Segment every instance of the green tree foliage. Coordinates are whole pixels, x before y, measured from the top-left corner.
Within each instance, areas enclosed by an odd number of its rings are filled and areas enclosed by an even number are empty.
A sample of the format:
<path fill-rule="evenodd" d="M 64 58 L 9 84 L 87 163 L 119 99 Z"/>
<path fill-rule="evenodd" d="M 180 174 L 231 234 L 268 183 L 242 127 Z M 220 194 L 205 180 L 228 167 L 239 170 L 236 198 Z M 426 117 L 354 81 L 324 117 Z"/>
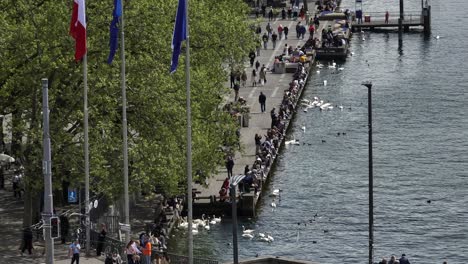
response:
<path fill-rule="evenodd" d="M 16 113 L 15 130 L 22 133 L 26 140 L 17 154 L 24 163 L 28 179 L 28 185 L 33 191 L 42 189 L 41 161 L 42 157 L 41 106 L 41 78 L 49 78 L 50 124 L 54 185 L 58 188 L 65 174 L 73 187 L 83 183 L 83 85 L 82 64 L 73 62 L 74 41 L 68 34 L 71 15 L 72 1 L 33 0 L 1 0 L 0 5 L 0 92 L 0 114 Z M 171 41 L 177 1 L 124 0 L 126 75 L 127 85 L 130 180 L 130 188 L 150 190 L 154 185 L 160 185 L 169 195 L 184 191 L 179 186 L 185 184 L 186 170 L 186 137 L 185 52 L 181 54 L 178 71 L 170 76 Z M 190 0 L 189 4 L 191 81 L 193 130 L 193 171 L 199 171 L 203 177 L 212 175 L 223 161 L 222 146 L 235 144 L 236 122 L 229 114 L 220 110 L 225 96 L 229 91 L 225 86 L 227 75 L 225 65 L 242 62 L 248 51 L 254 47 L 254 37 L 246 18 L 248 7 L 240 0 Z M 109 198 L 118 198 L 122 192 L 122 148 L 121 115 L 120 56 L 118 51 L 112 65 L 106 64 L 109 48 L 109 25 L 112 18 L 113 0 L 101 1 L 87 1 L 88 68 L 91 186 L 93 191 L 106 194 Z"/>

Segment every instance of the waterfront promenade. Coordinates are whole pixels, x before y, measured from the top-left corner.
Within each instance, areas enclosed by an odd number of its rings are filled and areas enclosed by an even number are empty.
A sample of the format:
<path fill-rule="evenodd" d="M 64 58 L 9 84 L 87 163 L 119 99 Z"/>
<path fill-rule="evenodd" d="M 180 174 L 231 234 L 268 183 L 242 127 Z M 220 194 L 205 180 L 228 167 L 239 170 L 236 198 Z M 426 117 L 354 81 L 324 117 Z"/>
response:
<path fill-rule="evenodd" d="M 247 104 L 250 108 L 250 118 L 248 127 L 241 127 L 240 134 L 240 140 L 243 148 L 243 152 L 237 151 L 234 160 L 233 175 L 244 174 L 244 169 L 247 164 L 250 168 L 255 160 L 255 141 L 254 139 L 255 133 L 264 136 L 271 125 L 270 111 L 275 107 L 277 112 L 283 98 L 284 91 L 289 89 L 289 84 L 293 79 L 293 73 L 271 73 L 275 56 L 281 55 L 286 44 L 293 47 L 302 47 L 309 37 L 309 32 L 306 33 L 304 39 L 298 39 L 295 30 L 297 23 L 306 24 L 306 20 L 296 19 L 298 20 L 282 20 L 280 16 L 272 21 L 268 21 L 268 18 L 263 18 L 260 24 L 262 31 L 261 36 L 266 30 L 266 25 L 269 22 L 275 32 L 280 24 L 289 28 L 288 40 L 284 38 L 277 40 L 275 49 L 273 49 L 272 42 L 269 40 L 267 49 L 261 48 L 260 55 L 255 58 L 255 61 L 259 61 L 261 65 L 265 65 L 268 69 L 266 77 L 267 81 L 265 85 L 257 84 L 256 88 L 252 86 L 251 73 L 253 68 L 247 60 L 244 66 L 248 77 L 247 86 L 239 88 L 239 96 L 247 100 Z M 221 167 L 218 174 L 206 181 L 207 187 L 199 184 L 194 184 L 193 188 L 198 192 L 197 196 L 201 197 L 218 196 L 221 186 L 227 175 L 227 168 Z M 261 92 L 266 95 L 266 110 L 263 114 L 260 109 L 260 104 L 258 98 Z M 234 90 L 226 99 L 227 103 L 234 101 Z M 313 2 L 309 2 L 309 8 L 314 7 Z M 209 200 L 205 200 L 197 202 L 209 202 Z"/>

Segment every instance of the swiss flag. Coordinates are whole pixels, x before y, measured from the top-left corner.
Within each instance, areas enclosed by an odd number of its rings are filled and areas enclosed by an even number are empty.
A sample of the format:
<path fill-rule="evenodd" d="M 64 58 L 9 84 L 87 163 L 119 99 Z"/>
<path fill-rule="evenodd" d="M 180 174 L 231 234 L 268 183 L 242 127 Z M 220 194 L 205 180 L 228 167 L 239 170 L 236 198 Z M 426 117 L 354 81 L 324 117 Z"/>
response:
<path fill-rule="evenodd" d="M 85 4 L 85 0 L 74 0 L 73 9 L 70 27 L 70 35 L 74 38 L 76 42 L 75 49 L 75 60 L 80 61 L 86 53 L 86 27 Z"/>

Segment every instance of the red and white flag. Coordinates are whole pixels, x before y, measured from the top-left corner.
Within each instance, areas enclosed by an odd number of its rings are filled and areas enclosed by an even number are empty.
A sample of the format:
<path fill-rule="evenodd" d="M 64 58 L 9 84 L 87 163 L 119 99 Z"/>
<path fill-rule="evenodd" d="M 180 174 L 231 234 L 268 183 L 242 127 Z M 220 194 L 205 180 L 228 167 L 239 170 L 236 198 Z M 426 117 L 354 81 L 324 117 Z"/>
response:
<path fill-rule="evenodd" d="M 74 0 L 73 9 L 70 27 L 70 35 L 74 38 L 76 42 L 75 51 L 75 60 L 80 61 L 86 53 L 86 27 L 85 4 L 85 0 Z"/>

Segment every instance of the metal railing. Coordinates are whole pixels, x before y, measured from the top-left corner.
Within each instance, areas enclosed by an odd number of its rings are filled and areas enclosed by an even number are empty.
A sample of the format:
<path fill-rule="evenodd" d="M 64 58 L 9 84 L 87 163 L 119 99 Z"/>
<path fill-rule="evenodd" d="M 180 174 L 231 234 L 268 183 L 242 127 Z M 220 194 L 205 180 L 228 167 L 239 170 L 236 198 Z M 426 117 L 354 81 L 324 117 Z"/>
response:
<path fill-rule="evenodd" d="M 385 20 L 385 16 L 386 12 L 365 12 L 364 14 L 363 12 L 362 22 L 365 23 L 365 17 L 368 16 L 370 17 L 370 22 L 384 22 Z M 404 22 L 415 23 L 422 23 L 423 21 L 423 17 L 421 13 L 422 12 L 406 12 L 408 13 L 404 13 Z M 394 13 L 390 13 L 388 18 L 389 24 L 393 24 L 398 22 L 399 17 L 400 17 L 398 12 Z M 354 22 L 358 20 L 354 17 L 353 16 Z"/>

